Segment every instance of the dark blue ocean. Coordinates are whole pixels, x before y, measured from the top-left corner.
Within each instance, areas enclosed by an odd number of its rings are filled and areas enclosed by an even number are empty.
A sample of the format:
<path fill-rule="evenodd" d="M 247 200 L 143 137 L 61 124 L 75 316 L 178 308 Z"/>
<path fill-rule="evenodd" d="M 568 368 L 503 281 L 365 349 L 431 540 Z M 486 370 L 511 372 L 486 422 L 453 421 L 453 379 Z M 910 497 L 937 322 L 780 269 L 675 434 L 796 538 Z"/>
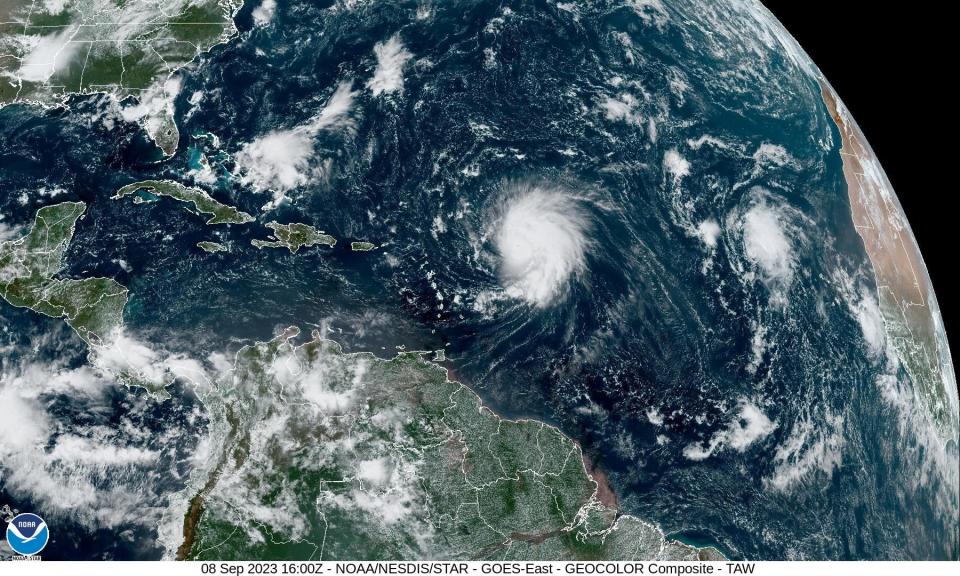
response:
<path fill-rule="evenodd" d="M 877 294 L 871 267 L 851 219 L 836 131 L 814 80 L 778 43 L 761 41 L 733 6 L 685 0 L 632 8 L 620 2 L 585 2 L 572 9 L 555 2 L 361 2 L 350 10 L 330 2 L 282 1 L 268 25 L 254 24 L 255 0 L 237 14 L 239 36 L 201 56 L 176 76 L 182 86 L 174 106 L 181 136 L 177 154 L 165 160 L 136 123 L 102 122 L 118 105 L 105 95 L 73 96 L 65 109 L 15 105 L 0 108 L 0 226 L 27 227 L 38 208 L 56 201 L 82 200 L 90 205 L 67 254 L 64 277 L 110 276 L 131 289 L 124 324 L 141 339 L 199 359 L 274 336 L 281 327 L 322 328 L 349 351 L 446 350 L 446 366 L 502 416 L 546 419 L 577 440 L 594 464 L 608 473 L 622 511 L 657 523 L 670 535 L 692 543 L 716 546 L 733 559 L 893 559 L 958 557 L 957 496 L 939 473 L 926 439 L 885 394 L 884 381 L 908 378 L 872 352 L 856 312 L 865 295 Z M 568 193 L 590 232 L 584 265 L 545 307 L 504 296 L 491 222 L 515 189 L 534 186 Z M 162 457 L 140 472 L 149 479 L 143 505 L 162 509 L 165 496 L 184 487 L 189 458 L 207 427 L 202 402 L 181 382 L 163 404 L 118 386 L 95 404 L 55 392 L 41 398 L 58 435 L 99 427 L 115 430 L 123 446 L 148 446 L 154 437 L 166 437 Z M 280 207 L 261 212 L 272 196 L 251 186 L 237 160 L 246 146 L 266 134 L 300 127 L 319 114 L 343 81 L 355 89 L 349 129 L 319 131 L 312 139 L 313 177 L 287 191 Z M 3 304 L 0 308 L 0 372 L 10 379 L 28 361 L 84 365 L 83 343 L 59 321 Z M 159 558 L 154 526 L 127 522 L 99 531 L 73 520 L 63 502 L 47 519 L 53 538 L 44 559 Z M 248 226 L 213 227 L 169 198 L 143 204 L 109 199 L 117 187 L 159 177 L 195 185 L 259 218 Z M 339 239 L 337 245 L 290 252 L 251 247 L 271 220 L 309 223 Z M 398 34 L 409 54 L 401 91 L 375 96 L 366 85 L 376 69 L 375 46 Z M 0 461 L 0 503 L 43 514 L 29 492 L 7 489 L 5 463 Z M 751 215 L 779 225 L 779 233 L 753 246 Z M 226 243 L 231 251 L 208 255 L 194 246 L 203 239 Z M 712 246 L 696 230 L 706 221 L 718 226 Z M 351 252 L 350 240 L 371 240 L 378 251 Z M 216 178 L 197 182 L 201 156 Z M 105 488 L 124 485 L 119 479 L 95 478 Z"/>

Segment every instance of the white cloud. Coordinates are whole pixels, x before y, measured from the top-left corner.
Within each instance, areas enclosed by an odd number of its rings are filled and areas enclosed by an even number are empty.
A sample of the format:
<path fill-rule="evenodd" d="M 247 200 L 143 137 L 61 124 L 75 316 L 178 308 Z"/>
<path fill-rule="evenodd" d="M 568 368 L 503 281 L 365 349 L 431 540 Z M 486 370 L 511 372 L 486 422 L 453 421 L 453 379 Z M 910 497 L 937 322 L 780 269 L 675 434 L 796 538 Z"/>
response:
<path fill-rule="evenodd" d="M 332 498 L 333 503 L 344 509 L 359 509 L 372 516 L 377 521 L 389 526 L 407 517 L 417 504 L 420 490 L 416 463 L 400 459 L 387 465 L 385 458 L 361 463 L 361 467 L 367 469 L 359 471 L 371 476 L 369 485 L 365 481 L 363 489 L 356 488 L 344 494 Z"/>
<path fill-rule="evenodd" d="M 728 446 L 739 452 L 743 452 L 756 442 L 763 439 L 776 429 L 776 423 L 772 422 L 755 404 L 746 399 L 741 398 L 738 404 L 738 411 L 724 429 L 717 431 L 711 438 L 706 445 L 702 443 L 692 443 L 687 445 L 683 451 L 684 456 L 692 460 L 703 460 L 711 456 L 717 451 Z"/>
<path fill-rule="evenodd" d="M 219 352 L 215 352 L 208 355 L 207 362 L 213 367 L 217 379 L 226 379 L 227 375 L 233 371 L 233 365 L 231 359 L 224 354 Z"/>
<path fill-rule="evenodd" d="M 646 416 L 649 422 L 654 425 L 658 426 L 662 425 L 664 421 L 663 416 L 656 407 L 649 407 L 646 412 Z"/>
<path fill-rule="evenodd" d="M 352 88 L 352 81 L 347 80 L 340 83 L 332 96 L 325 106 L 308 126 L 307 132 L 314 134 L 321 130 L 348 128 L 352 126 L 352 121 L 349 115 L 356 93 Z"/>
<path fill-rule="evenodd" d="M 69 42 L 80 28 L 74 27 L 64 29 L 59 33 L 42 36 L 31 36 L 23 37 L 23 41 L 29 45 L 29 50 L 23 58 L 17 74 L 22 80 L 32 82 L 46 82 L 58 71 L 63 70 L 78 53 L 81 46 L 87 45 Z"/>
<path fill-rule="evenodd" d="M 810 419 L 804 419 L 795 425 L 786 441 L 777 448 L 774 458 L 776 466 L 772 475 L 764 480 L 765 484 L 777 490 L 784 491 L 798 483 L 815 471 L 819 471 L 829 478 L 835 468 L 839 467 L 842 461 L 842 450 L 845 443 L 843 435 L 843 418 L 829 413 L 825 414 L 823 427 L 817 428 Z"/>
<path fill-rule="evenodd" d="M 261 4 L 252 12 L 252 16 L 256 25 L 261 26 L 265 26 L 272 20 L 276 10 L 276 0 L 263 0 Z"/>
<path fill-rule="evenodd" d="M 207 505 L 214 508 L 211 512 L 217 517 L 233 517 L 238 514 L 242 514 L 244 518 L 269 526 L 289 540 L 300 540 L 309 532 L 305 516 L 298 513 L 299 509 L 297 496 L 291 483 L 282 482 L 277 493 L 271 499 L 272 506 L 264 504 L 264 495 L 259 493 L 250 494 L 250 485 L 242 481 L 244 477 L 240 475 L 230 475 L 221 480 L 220 489 L 216 496 L 208 499 Z"/>
<path fill-rule="evenodd" d="M 121 407 L 114 404 L 111 397 L 104 393 L 116 385 L 86 366 L 74 369 L 54 364 L 28 364 L 0 375 L 0 404 L 4 412 L 0 422 L 0 472 L 6 490 L 17 498 L 32 501 L 49 517 L 64 515 L 92 529 L 108 529 L 123 524 L 151 525 L 159 516 L 160 475 L 149 470 L 160 454 L 154 450 L 168 449 L 172 445 L 155 438 L 149 448 L 143 445 L 150 435 L 141 429 L 142 419 L 130 415 L 149 409 L 152 401 L 132 398 Z M 83 410 L 84 420 L 66 419 L 62 413 L 51 409 L 58 399 L 64 399 Z"/>
<path fill-rule="evenodd" d="M 338 87 L 324 108 L 309 123 L 287 130 L 276 130 L 268 133 L 243 146 L 236 158 L 238 170 L 242 173 L 241 181 L 259 192 L 274 190 L 274 201 L 264 208 L 268 209 L 274 207 L 284 200 L 286 192 L 305 185 L 312 180 L 322 178 L 330 164 L 314 161 L 316 136 L 321 130 L 346 129 L 353 125 L 349 114 L 356 94 L 352 89 L 352 81 L 343 81 Z"/>
<path fill-rule="evenodd" d="M 275 131 L 271 132 L 245 145 L 237 157 L 238 166 L 244 171 L 243 182 L 259 190 L 272 189 L 278 191 L 287 191 L 303 185 L 308 181 L 311 175 L 310 162 L 313 155 L 314 142 L 312 134 L 302 129 Z"/>
<path fill-rule="evenodd" d="M 647 133 L 649 138 L 651 142 L 656 143 L 658 138 L 658 131 L 656 121 L 652 116 L 648 120 Z"/>
<path fill-rule="evenodd" d="M 210 376 L 199 361 L 179 355 L 172 355 L 166 357 L 163 361 L 163 365 L 166 371 L 177 378 L 185 381 L 198 388 L 203 389 L 211 383 Z"/>
<path fill-rule="evenodd" d="M 731 422 L 727 429 L 727 435 L 729 446 L 742 453 L 752 444 L 770 434 L 777 426 L 755 405 L 746 401 L 741 401 L 741 408 L 738 418 Z"/>
<path fill-rule="evenodd" d="M 21 367 L 18 374 L 14 376 L 8 376 L 12 385 L 16 387 L 21 395 L 26 398 L 36 398 L 42 393 L 49 393 L 67 394 L 75 398 L 99 398 L 110 383 L 88 365 L 81 366 L 75 369 L 63 369 L 51 365 L 31 363 Z"/>
<path fill-rule="evenodd" d="M 0 242 L 4 242 L 13 239 L 18 238 L 22 233 L 21 227 L 17 226 L 11 226 L 4 223 L 0 220 Z"/>
<path fill-rule="evenodd" d="M 690 174 L 690 163 L 675 149 L 670 149 L 664 154 L 663 165 L 666 172 L 672 176 L 674 185 L 678 184 L 682 179 Z"/>
<path fill-rule="evenodd" d="M 500 258 L 500 277 L 507 295 L 513 298 L 518 298 L 538 307 L 547 307 L 560 294 L 572 277 L 585 269 L 587 248 L 590 244 L 588 233 L 590 226 L 589 217 L 580 207 L 576 199 L 562 190 L 552 190 L 531 186 L 522 186 L 503 206 L 503 215 L 495 225 L 493 233 Z"/>
<path fill-rule="evenodd" d="M 716 247 L 721 231 L 720 227 L 716 220 L 712 219 L 707 219 L 700 223 L 697 228 L 697 234 L 698 236 L 708 248 L 712 249 Z"/>
<path fill-rule="evenodd" d="M 413 55 L 405 49 L 398 33 L 385 42 L 377 43 L 374 48 L 374 52 L 377 59 L 377 67 L 373 77 L 366 83 L 375 97 L 384 93 L 403 92 L 403 68 Z"/>
<path fill-rule="evenodd" d="M 43 0 L 43 6 L 44 10 L 49 14 L 54 15 L 60 14 L 64 9 L 66 7 L 68 0 Z"/>
<path fill-rule="evenodd" d="M 105 345 L 96 347 L 93 352 L 93 364 L 111 374 L 130 373 L 152 383 L 163 382 L 166 378 L 166 369 L 158 352 L 130 336 L 120 328 L 111 337 L 110 341 Z"/>
<path fill-rule="evenodd" d="M 414 452 L 401 448 L 408 418 L 401 407 L 371 413 L 365 403 L 371 392 L 367 386 L 379 386 L 380 381 L 369 382 L 367 377 L 372 361 L 364 356 L 347 356 L 325 350 L 306 354 L 285 344 L 268 359 L 267 373 L 275 379 L 268 385 L 260 379 L 255 384 L 259 409 L 249 422 L 251 439 L 248 456 L 241 467 L 224 475 L 206 500 L 213 515 L 226 515 L 250 526 L 249 520 L 271 525 L 283 531 L 284 537 L 296 540 L 307 536 L 303 501 L 298 501 L 299 480 L 286 481 L 277 495 L 275 483 L 263 481 L 262 470 L 276 465 L 279 454 L 289 466 L 289 458 L 296 458 L 296 466 L 311 467 L 333 466 L 354 471 L 346 479 L 321 483 L 321 496 L 308 507 L 324 513 L 332 508 L 340 509 L 372 529 L 390 530 L 394 524 L 406 520 L 415 525 L 422 520 L 410 514 L 422 508 L 419 468 L 421 461 Z M 325 442 L 314 442 L 295 431 L 318 427 L 327 430 Z M 180 540 L 173 523 L 164 523 L 164 541 L 177 546 Z M 220 373 L 230 373 L 226 358 L 218 354 L 213 363 L 221 366 Z M 171 521 L 180 518 L 182 528 L 182 512 L 170 516 Z M 256 541 L 260 536 L 249 532 L 248 537 Z M 175 512 L 187 509 L 182 501 Z M 429 535 L 430 525 L 424 525 L 424 531 Z"/>
<path fill-rule="evenodd" d="M 886 330 L 883 317 L 876 298 L 866 290 L 862 290 L 860 301 L 850 307 L 861 328 L 866 343 L 871 354 L 876 357 L 882 355 L 886 348 Z"/>
<path fill-rule="evenodd" d="M 669 19 L 668 13 L 660 0 L 628 0 L 627 5 L 631 7 L 644 22 L 648 24 L 652 24 L 659 28 L 663 27 Z"/>
<path fill-rule="evenodd" d="M 324 377 L 318 373 L 312 373 L 301 380 L 301 391 L 304 399 L 311 403 L 324 413 L 329 414 L 343 413 L 353 406 L 356 400 L 356 395 L 353 389 L 342 391 L 334 391 L 329 388 Z"/>
<path fill-rule="evenodd" d="M 180 354 L 173 354 L 141 341 L 121 328 L 114 331 L 107 342 L 92 348 L 89 356 L 91 364 L 111 378 L 118 378 L 127 384 L 132 378 L 135 384 L 141 384 L 153 390 L 158 390 L 170 384 L 178 377 L 199 391 L 206 391 L 211 383 L 210 377 L 200 362 Z"/>
<path fill-rule="evenodd" d="M 123 107 L 120 112 L 125 121 L 139 123 L 153 140 L 158 142 L 170 140 L 163 132 L 177 129 L 174 119 L 175 111 L 175 101 L 182 88 L 182 81 L 177 78 L 169 78 L 164 81 L 156 83 L 139 95 L 136 103 Z"/>
<path fill-rule="evenodd" d="M 698 461 L 703 460 L 711 456 L 716 448 L 712 443 L 706 447 L 699 443 L 693 443 L 684 447 L 683 454 L 685 457 L 691 460 Z"/>
<path fill-rule="evenodd" d="M 423 3 L 418 6 L 416 13 L 416 20 L 424 20 L 428 19 L 432 16 L 433 12 L 432 8 L 429 4 Z"/>
<path fill-rule="evenodd" d="M 607 97 L 600 103 L 600 107 L 604 113 L 606 118 L 611 121 L 619 121 L 639 126 L 644 122 L 643 116 L 636 110 L 638 103 L 636 99 L 631 94 L 623 93 L 616 98 Z"/>
<path fill-rule="evenodd" d="M 299 378 L 300 391 L 304 399 L 311 403 L 319 410 L 325 414 L 338 414 L 348 411 L 357 401 L 356 395 L 358 391 L 354 388 L 349 388 L 342 390 L 334 390 L 330 388 L 331 378 L 327 371 L 327 367 L 322 362 L 313 364 L 310 370 Z"/>
<path fill-rule="evenodd" d="M 764 353 L 766 352 L 768 345 L 766 338 L 768 333 L 767 327 L 760 322 L 754 321 L 750 323 L 753 330 L 753 335 L 751 341 L 751 360 L 747 367 L 748 373 L 755 374 L 763 360 Z"/>
<path fill-rule="evenodd" d="M 217 183 L 218 177 L 213 168 L 206 155 L 201 154 L 199 161 L 200 168 L 191 169 L 188 174 L 195 182 L 211 186 Z"/>
<path fill-rule="evenodd" d="M 147 118 L 154 118 L 162 114 L 168 113 L 172 116 L 173 110 L 173 102 L 180 92 L 182 85 L 180 79 L 171 78 L 162 83 L 157 83 L 141 94 L 136 103 L 124 107 L 120 112 L 126 122 L 137 122 Z"/>
<path fill-rule="evenodd" d="M 378 486 L 385 484 L 390 479 L 390 473 L 388 469 L 388 461 L 384 458 L 362 461 L 357 464 L 357 477 L 365 482 Z"/>
<path fill-rule="evenodd" d="M 731 145 L 721 139 L 711 135 L 703 135 L 695 139 L 688 139 L 686 143 L 688 147 L 694 150 L 698 150 L 705 145 L 709 145 L 720 149 L 727 150 L 731 148 Z"/>
<path fill-rule="evenodd" d="M 324 356 L 304 369 L 293 354 L 277 355 L 272 364 L 271 371 L 279 382 L 300 393 L 304 399 L 319 412 L 328 415 L 345 413 L 358 403 L 357 391 L 362 388 L 363 378 L 368 367 L 368 362 L 361 358 L 348 366 L 349 374 L 342 374 L 336 371 L 343 369 L 338 362 L 325 362 Z M 332 385 L 345 375 L 350 377 L 351 387 L 332 388 Z"/>
<path fill-rule="evenodd" d="M 109 444 L 103 444 L 91 439 L 72 435 L 66 435 L 58 438 L 56 444 L 48 457 L 52 460 L 75 463 L 81 465 L 105 467 L 127 466 L 133 464 L 149 463 L 157 457 L 157 453 L 143 448 L 118 446 Z"/>
<path fill-rule="evenodd" d="M 755 152 L 753 157 L 759 165 L 767 165 L 771 164 L 777 166 L 783 166 L 794 162 L 793 158 L 782 146 L 770 143 L 762 143 Z"/>
<path fill-rule="evenodd" d="M 29 451 L 42 451 L 49 432 L 46 415 L 35 399 L 23 396 L 12 386 L 7 386 L 0 390 L 0 406 L 3 406 L 3 415 L 0 420 L 0 463 L 13 455 Z"/>
<path fill-rule="evenodd" d="M 761 270 L 765 283 L 789 286 L 793 276 L 793 255 L 791 245 L 784 231 L 784 225 L 777 211 L 764 202 L 757 202 L 744 216 L 742 222 L 744 249 L 746 257 Z"/>

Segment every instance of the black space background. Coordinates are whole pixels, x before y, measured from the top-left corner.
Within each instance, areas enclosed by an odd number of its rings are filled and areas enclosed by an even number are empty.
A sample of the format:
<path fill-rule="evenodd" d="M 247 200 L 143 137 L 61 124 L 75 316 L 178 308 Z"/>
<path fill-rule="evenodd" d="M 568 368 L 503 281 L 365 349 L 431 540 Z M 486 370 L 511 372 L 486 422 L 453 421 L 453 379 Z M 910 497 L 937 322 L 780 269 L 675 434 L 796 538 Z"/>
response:
<path fill-rule="evenodd" d="M 955 356 L 960 340 L 960 322 L 957 318 L 960 303 L 957 299 L 957 276 L 953 267 L 960 223 L 957 218 L 957 183 L 952 174 L 960 164 L 956 156 L 957 144 L 946 144 L 956 122 L 957 90 L 948 87 L 958 80 L 957 49 L 948 47 L 960 36 L 951 19 L 933 4 L 921 3 L 911 6 L 889 2 L 849 0 L 763 0 L 821 69 L 861 127 L 887 173 L 904 208 L 928 268 Z"/>

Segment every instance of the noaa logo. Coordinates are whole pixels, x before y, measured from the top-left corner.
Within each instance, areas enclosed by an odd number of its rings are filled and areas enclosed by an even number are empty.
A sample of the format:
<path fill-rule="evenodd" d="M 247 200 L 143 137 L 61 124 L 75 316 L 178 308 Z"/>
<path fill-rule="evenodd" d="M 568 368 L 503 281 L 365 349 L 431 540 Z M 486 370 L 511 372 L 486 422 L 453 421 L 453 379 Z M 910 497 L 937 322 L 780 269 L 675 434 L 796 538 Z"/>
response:
<path fill-rule="evenodd" d="M 28 513 L 16 515 L 8 524 L 6 534 L 7 542 L 13 551 L 25 556 L 32 556 L 43 550 L 49 539 L 49 530 L 43 519 L 36 515 Z"/>

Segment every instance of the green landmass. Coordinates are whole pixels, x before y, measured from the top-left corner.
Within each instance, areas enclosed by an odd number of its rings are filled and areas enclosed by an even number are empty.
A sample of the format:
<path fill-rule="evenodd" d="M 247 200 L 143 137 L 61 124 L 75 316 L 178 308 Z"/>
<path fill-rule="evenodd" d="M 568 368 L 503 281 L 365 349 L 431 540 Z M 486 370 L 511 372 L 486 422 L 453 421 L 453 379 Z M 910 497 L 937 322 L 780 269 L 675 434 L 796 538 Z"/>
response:
<path fill-rule="evenodd" d="M 402 353 L 388 361 L 366 353 L 344 354 L 336 343 L 321 339 L 316 331 L 309 343 L 295 345 L 300 330 L 292 326 L 276 339 L 241 348 L 228 381 L 218 383 L 205 401 L 214 417 L 212 438 L 218 439 L 206 474 L 198 477 L 183 519 L 184 539 L 176 557 L 199 560 L 363 559 L 368 560 L 443 558 L 456 559 L 722 559 L 713 548 L 697 548 L 667 539 L 658 528 L 620 512 L 602 474 L 589 474 L 579 446 L 555 428 L 534 420 L 507 421 L 483 406 L 478 396 L 461 384 L 448 380 L 446 370 L 425 360 L 420 353 Z"/>
<path fill-rule="evenodd" d="M 45 3 L 32 0 L 8 0 L 0 10 L 0 73 L 4 78 L 0 92 L 0 104 L 21 100 L 55 104 L 66 94 L 104 91 L 123 97 L 134 96 L 165 78 L 217 43 L 225 41 L 236 31 L 231 16 L 242 5 L 242 0 L 170 0 L 160 3 L 150 0 L 129 0 L 122 2 L 105 2 L 98 0 L 66 0 L 60 3 Z M 57 54 L 50 62 L 42 57 L 44 53 Z"/>
<path fill-rule="evenodd" d="M 376 249 L 378 247 L 374 244 L 369 242 L 351 242 L 351 251 L 371 251 Z"/>
<path fill-rule="evenodd" d="M 21 238 L 0 244 L 0 296 L 13 306 L 24 307 L 48 316 L 64 319 L 87 344 L 102 345 L 111 332 L 122 324 L 122 312 L 127 300 L 127 288 L 109 278 L 59 279 L 53 277 L 63 266 L 64 254 L 74 234 L 76 222 L 87 209 L 83 202 L 65 202 L 39 209 L 31 230 Z"/>
<path fill-rule="evenodd" d="M 30 231 L 18 239 L 0 243 L 0 297 L 13 306 L 26 308 L 54 318 L 62 318 L 90 348 L 90 361 L 112 371 L 120 382 L 131 387 L 140 387 L 160 398 L 170 397 L 165 389 L 175 378 L 166 372 L 158 381 L 144 375 L 133 365 L 118 368 L 111 363 L 104 365 L 99 362 L 101 354 L 108 351 L 115 341 L 114 337 L 123 326 L 123 311 L 128 299 L 128 288 L 110 278 L 55 278 L 64 266 L 64 255 L 74 235 L 76 223 L 86 210 L 84 202 L 66 202 L 39 208 Z"/>
<path fill-rule="evenodd" d="M 225 252 L 229 249 L 224 245 L 216 242 L 206 241 L 201 241 L 197 243 L 197 247 L 209 253 Z"/>
<path fill-rule="evenodd" d="M 71 94 L 106 93 L 120 100 L 135 96 L 143 106 L 131 113 L 168 158 L 176 152 L 180 133 L 173 118 L 174 103 L 180 83 L 166 84 L 172 74 L 215 45 L 229 39 L 236 31 L 232 16 L 242 6 L 242 0 L 115 0 L 64 0 L 60 2 L 40 2 L 32 0 L 4 0 L 0 5 L 0 106 L 15 102 L 31 102 L 47 105 L 63 104 Z"/>
<path fill-rule="evenodd" d="M 207 221 L 207 225 L 226 224 L 244 224 L 254 221 L 254 217 L 231 206 L 221 203 L 213 198 L 205 191 L 195 188 L 188 187 L 173 181 L 161 180 L 163 181 L 146 181 L 138 182 L 122 187 L 114 194 L 113 199 L 120 199 L 126 196 L 134 195 L 134 203 L 154 202 L 159 197 L 169 197 L 182 202 L 192 204 L 196 212 L 212 216 Z"/>
<path fill-rule="evenodd" d="M 312 226 L 303 223 L 281 224 L 275 221 L 271 221 L 265 225 L 274 232 L 269 240 L 254 239 L 250 242 L 259 249 L 266 248 L 287 248 L 292 253 L 296 253 L 302 247 L 310 247 L 318 244 L 333 247 L 337 240 Z"/>

